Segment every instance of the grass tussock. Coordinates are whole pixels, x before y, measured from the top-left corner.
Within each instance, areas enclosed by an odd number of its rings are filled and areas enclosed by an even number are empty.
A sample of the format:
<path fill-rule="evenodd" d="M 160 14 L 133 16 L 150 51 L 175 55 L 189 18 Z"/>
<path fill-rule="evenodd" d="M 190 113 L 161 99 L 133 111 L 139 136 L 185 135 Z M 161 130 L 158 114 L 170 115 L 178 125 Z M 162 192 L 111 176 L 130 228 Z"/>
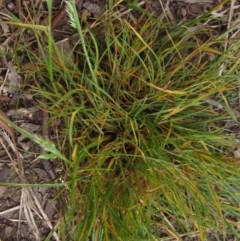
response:
<path fill-rule="evenodd" d="M 68 12 L 80 37 L 71 51 L 75 58 L 67 57 L 56 45 L 48 32 L 34 30 L 38 43 L 38 53 L 27 50 L 30 64 L 26 65 L 24 71 L 30 79 L 37 83 L 36 96 L 42 99 L 41 106 L 50 113 L 50 123 L 59 119 L 64 127 L 58 131 L 59 136 L 58 145 L 61 152 L 65 157 L 63 178 L 67 185 L 59 194 L 63 200 L 60 224 L 56 228 L 62 240 L 85 240 L 89 237 L 93 240 L 156 240 L 160 238 L 173 238 L 180 240 L 187 234 L 198 236 L 201 240 L 205 240 L 207 232 L 224 235 L 230 234 L 237 235 L 236 226 L 239 215 L 239 196 L 236 189 L 240 177 L 236 160 L 229 155 L 234 145 L 233 137 L 224 127 L 225 121 L 238 120 L 229 106 L 231 94 L 236 88 L 239 68 L 239 61 L 235 56 L 239 42 L 229 43 L 227 49 L 222 48 L 223 42 L 229 32 L 217 35 L 196 25 L 210 16 L 192 20 L 181 26 L 170 24 L 143 13 L 141 22 L 134 24 L 126 17 L 119 17 L 112 8 L 99 21 L 98 27 L 92 28 L 86 26 L 83 30 L 76 17 L 75 8 Z M 226 106 L 222 112 L 208 104 L 205 100 L 212 97 Z"/>

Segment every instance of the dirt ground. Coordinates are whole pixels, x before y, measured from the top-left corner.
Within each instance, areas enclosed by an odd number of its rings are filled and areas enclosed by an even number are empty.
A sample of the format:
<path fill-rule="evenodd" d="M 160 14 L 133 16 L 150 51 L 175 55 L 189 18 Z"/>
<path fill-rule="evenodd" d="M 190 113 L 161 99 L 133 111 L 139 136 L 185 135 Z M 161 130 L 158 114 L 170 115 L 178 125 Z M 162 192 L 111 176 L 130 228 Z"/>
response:
<path fill-rule="evenodd" d="M 5 22 L 11 19 L 10 14 L 12 14 L 24 21 L 28 20 L 33 23 L 47 24 L 48 12 L 46 2 L 41 0 L 36 1 L 20 0 L 0 0 L 0 50 L 9 50 L 8 57 L 0 57 L 0 78 L 1 82 L 0 109 L 9 119 L 24 129 L 32 133 L 38 134 L 51 139 L 55 138 L 55 130 L 60 125 L 52 126 L 46 126 L 45 124 L 49 118 L 46 112 L 38 107 L 38 101 L 34 99 L 30 88 L 21 89 L 21 85 L 24 80 L 24 73 L 20 73 L 12 60 L 17 43 L 20 37 L 20 33 L 16 32 L 16 27 L 7 25 Z M 2 241 L 13 241 L 18 240 L 22 241 L 45 240 L 51 231 L 53 226 L 57 224 L 61 206 L 59 202 L 55 197 L 58 191 L 57 188 L 40 187 L 36 186 L 30 188 L 0 186 L 0 237 Z M 47 183 L 55 179 L 61 172 L 61 164 L 44 160 L 41 160 L 37 157 L 43 152 L 40 147 L 27 138 L 22 135 L 14 133 L 4 127 L 4 123 L 1 119 L 0 124 L 1 143 L 0 148 L 0 182 L 19 183 L 26 181 L 31 184 L 38 184 Z M 174 22 L 178 25 L 189 19 L 193 19 L 198 17 L 210 10 L 220 2 L 216 0 L 178 0 L 147 0 L 145 1 L 139 1 L 139 6 L 147 10 L 156 17 L 160 19 L 163 15 L 170 21 Z M 64 9 L 65 5 L 65 0 L 53 0 L 52 33 L 56 42 L 69 38 L 76 38 L 75 32 L 69 26 L 68 18 Z M 107 0 L 101 0 L 83 1 L 76 0 L 77 8 L 79 12 L 79 17 L 91 23 L 97 18 L 103 14 L 107 7 Z M 18 161 L 16 148 L 11 137 L 14 134 L 22 165 L 24 176 L 19 175 Z M 135 10 L 125 13 L 134 21 L 138 21 L 138 14 Z M 216 21 L 216 31 L 221 32 L 226 26 L 218 26 Z M 26 32 L 26 38 L 31 43 L 33 37 Z M 24 53 L 17 58 L 25 64 Z M 185 240 L 196 240 L 195 238 L 186 237 Z M 124 7 L 119 10 L 119 14 L 125 11 Z M 210 235 L 208 240 L 214 240 L 214 238 Z M 240 1 L 235 1 L 236 7 Z M 57 236 L 51 240 L 58 240 Z M 38 235 L 42 239 L 36 239 Z M 230 236 L 228 240 L 233 240 Z"/>

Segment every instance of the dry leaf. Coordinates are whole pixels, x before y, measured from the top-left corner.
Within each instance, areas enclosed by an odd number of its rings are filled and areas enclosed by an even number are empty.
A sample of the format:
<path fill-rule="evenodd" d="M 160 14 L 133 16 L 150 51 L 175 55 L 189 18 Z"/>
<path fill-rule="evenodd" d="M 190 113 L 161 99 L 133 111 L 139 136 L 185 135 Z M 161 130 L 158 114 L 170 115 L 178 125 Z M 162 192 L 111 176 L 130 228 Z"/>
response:
<path fill-rule="evenodd" d="M 235 151 L 234 152 L 234 156 L 237 160 L 238 159 L 240 158 L 240 149 L 239 149 Z"/>
<path fill-rule="evenodd" d="M 10 32 L 9 29 L 8 25 L 6 23 L 2 22 L 0 24 L 2 29 L 5 35 L 6 34 Z"/>

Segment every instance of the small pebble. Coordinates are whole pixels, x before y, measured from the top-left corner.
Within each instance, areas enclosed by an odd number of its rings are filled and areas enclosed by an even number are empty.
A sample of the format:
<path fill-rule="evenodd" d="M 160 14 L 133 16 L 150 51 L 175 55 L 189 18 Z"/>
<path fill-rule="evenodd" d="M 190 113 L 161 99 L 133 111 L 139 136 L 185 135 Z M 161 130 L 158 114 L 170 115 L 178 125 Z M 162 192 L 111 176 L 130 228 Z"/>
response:
<path fill-rule="evenodd" d="M 13 12 L 16 8 L 16 6 L 11 2 L 9 2 L 6 6 L 9 11 Z"/>
<path fill-rule="evenodd" d="M 200 15 L 202 13 L 201 6 L 200 4 L 191 4 L 189 7 L 189 13 L 193 15 Z"/>
<path fill-rule="evenodd" d="M 186 8 L 182 7 L 181 6 L 179 13 L 182 18 L 185 18 L 187 16 L 187 12 Z"/>
<path fill-rule="evenodd" d="M 7 179 L 10 172 L 10 167 L 8 165 L 4 164 L 4 165 L 0 167 L 0 182 L 5 182 Z"/>

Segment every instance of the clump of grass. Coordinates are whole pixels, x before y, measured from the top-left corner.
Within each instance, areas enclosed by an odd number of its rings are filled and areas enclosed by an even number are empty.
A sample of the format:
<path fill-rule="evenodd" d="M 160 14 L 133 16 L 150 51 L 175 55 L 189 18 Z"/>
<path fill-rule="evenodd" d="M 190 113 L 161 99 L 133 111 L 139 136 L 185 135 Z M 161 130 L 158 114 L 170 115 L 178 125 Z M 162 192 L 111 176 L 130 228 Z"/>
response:
<path fill-rule="evenodd" d="M 61 221 L 57 229 L 63 240 L 87 240 L 88 236 L 93 240 L 155 240 L 159 238 L 174 238 L 178 240 L 189 234 L 198 236 L 201 240 L 205 240 L 207 232 L 237 235 L 236 227 L 239 210 L 239 197 L 237 190 L 240 175 L 236 160 L 230 157 L 229 153 L 235 144 L 233 136 L 226 134 L 220 123 L 236 118 L 228 105 L 229 93 L 236 88 L 237 73 L 239 69 L 238 61 L 234 56 L 236 49 L 231 44 L 225 52 L 221 47 L 225 34 L 205 42 L 200 39 L 207 34 L 204 29 L 191 27 L 204 19 L 195 19 L 177 27 L 146 15 L 143 26 L 135 26 L 125 18 L 120 17 L 110 9 L 101 22 L 97 30 L 89 28 L 82 30 L 73 7 L 71 14 L 80 37 L 74 50 L 76 61 L 65 61 L 50 36 L 48 41 L 51 51 L 47 56 L 45 52 L 46 47 L 38 40 L 41 58 L 29 52 L 29 58 L 39 69 L 28 68 L 26 73 L 30 76 L 34 76 L 39 84 L 36 89 L 37 95 L 44 99 L 42 105 L 50 114 L 50 120 L 62 120 L 65 128 L 59 131 L 61 137 L 58 141 L 62 153 L 70 162 L 64 162 L 64 179 L 68 187 L 63 191 L 66 200 L 62 203 L 62 214 Z M 224 102 L 226 107 L 223 114 L 205 103 L 206 98 L 214 97 L 219 101 Z M 223 67 L 225 74 L 220 74 Z"/>

